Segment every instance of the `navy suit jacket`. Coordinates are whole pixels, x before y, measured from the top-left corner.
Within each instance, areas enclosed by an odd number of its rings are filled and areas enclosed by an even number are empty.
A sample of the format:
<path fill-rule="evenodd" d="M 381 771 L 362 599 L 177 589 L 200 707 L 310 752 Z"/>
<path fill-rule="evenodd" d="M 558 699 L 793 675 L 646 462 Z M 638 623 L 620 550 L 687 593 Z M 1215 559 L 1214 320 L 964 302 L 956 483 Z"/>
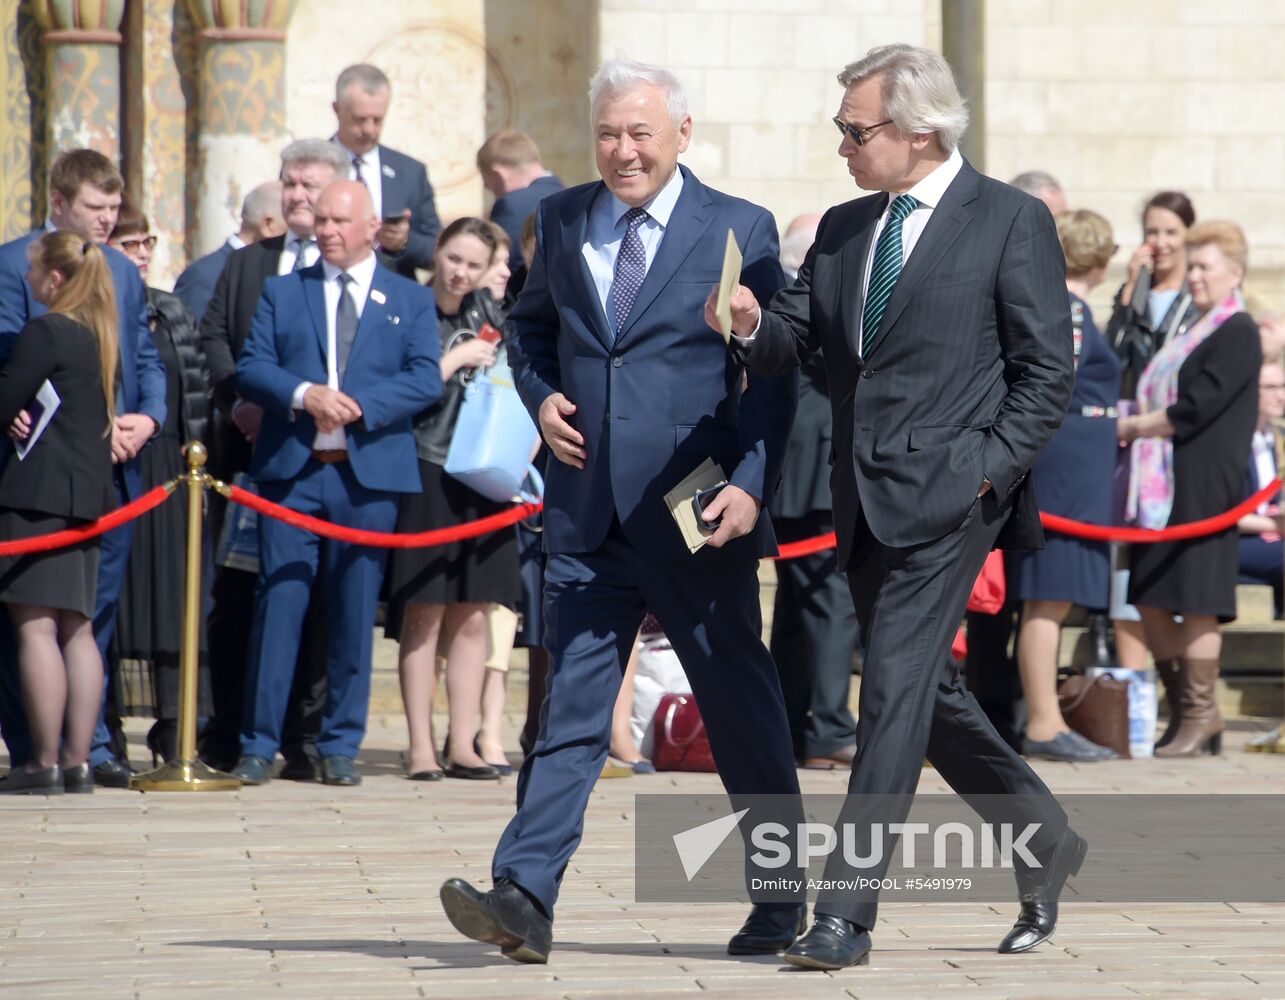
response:
<path fill-rule="evenodd" d="M 507 193 L 496 199 L 489 219 L 505 230 L 512 242 L 509 263 L 512 270 L 523 264 L 521 249 L 521 233 L 527 218 L 534 212 L 543 199 L 564 189 L 562 181 L 551 173 L 537 178 L 527 187 Z"/>
<path fill-rule="evenodd" d="M 340 389 L 358 402 L 364 416 L 345 428 L 351 467 L 358 481 L 368 489 L 395 492 L 420 492 L 421 483 L 411 419 L 437 399 L 441 392 L 438 325 L 432 291 L 377 266 Z M 327 326 L 321 262 L 301 271 L 266 280 L 249 335 L 236 365 L 239 394 L 265 408 L 262 425 L 253 452 L 250 473 L 257 481 L 287 481 L 297 477 L 310 457 L 317 430 L 313 417 L 291 408 L 293 393 L 301 382 L 327 384 Z"/>
<path fill-rule="evenodd" d="M 546 473 L 544 546 L 551 553 L 587 553 L 602 545 L 615 514 L 632 544 L 655 558 L 691 560 L 663 496 L 709 457 L 720 463 L 732 482 L 765 502 L 775 489 L 796 400 L 796 378 L 751 378 L 742 392 L 743 369 L 703 318 L 704 300 L 719 277 L 729 227 L 745 255 L 741 281 L 761 296 L 770 296 L 784 284 L 773 217 L 765 209 L 706 187 L 683 167 L 684 185 L 655 257 L 618 337 L 613 336 L 582 253 L 590 207 L 606 187 L 601 181 L 569 189 L 543 200 L 537 211 L 537 251 L 528 281 L 507 322 L 508 346 L 520 394 L 534 419 L 545 397 L 560 391 L 579 408 L 571 422 L 586 438 L 587 461 L 582 471 L 551 458 Z M 699 559 L 757 558 L 777 551 L 770 521 L 765 510 L 753 531 L 720 550 L 702 548 Z"/>
<path fill-rule="evenodd" d="M 433 190 L 424 164 L 403 153 L 380 145 L 382 215 L 386 217 L 400 213 L 405 208 L 411 208 L 410 229 L 407 244 L 400 253 L 387 256 L 398 272 L 408 277 L 413 277 L 415 268 L 430 268 L 440 224 L 435 207 Z"/>
<path fill-rule="evenodd" d="M 146 292 L 136 266 L 121 253 L 106 245 L 100 247 L 105 255 L 112 274 L 119 314 L 120 361 L 117 413 L 140 413 L 155 419 L 158 429 L 165 423 L 167 376 L 152 339 L 147 317 Z M 0 366 L 7 362 L 17 336 L 28 321 L 47 312 L 46 307 L 33 299 L 26 279 L 28 245 L 46 231 L 42 228 L 0 246 Z M 126 490 L 131 499 L 139 493 L 141 484 L 138 462 L 135 458 L 123 467 Z M 5 437 L 5 455 L 11 447 Z"/>
<path fill-rule="evenodd" d="M 173 293 L 183 301 L 199 324 L 210 301 L 227 259 L 233 249 L 230 242 L 225 241 L 219 248 L 191 263 L 179 276 L 174 286 Z"/>

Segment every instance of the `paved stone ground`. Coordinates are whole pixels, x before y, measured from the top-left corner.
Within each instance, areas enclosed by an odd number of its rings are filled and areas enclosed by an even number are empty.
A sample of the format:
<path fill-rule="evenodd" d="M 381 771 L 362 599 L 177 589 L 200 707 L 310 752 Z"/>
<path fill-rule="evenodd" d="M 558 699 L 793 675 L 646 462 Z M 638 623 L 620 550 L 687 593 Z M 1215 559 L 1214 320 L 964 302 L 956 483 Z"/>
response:
<path fill-rule="evenodd" d="M 1000 956 L 992 950 L 1014 918 L 1017 906 L 884 904 L 870 966 L 831 974 L 797 972 L 773 958 L 732 959 L 724 942 L 745 914 L 738 904 L 672 907 L 632 902 L 632 810 L 636 791 L 717 789 L 713 775 L 660 775 L 599 782 L 589 806 L 584 845 L 572 861 L 557 917 L 555 950 L 548 967 L 515 966 L 488 947 L 458 938 L 440 912 L 436 888 L 449 875 L 485 880 L 491 848 L 512 809 L 513 782 L 417 784 L 401 778 L 402 721 L 375 717 L 360 761 L 366 782 L 354 790 L 281 782 L 231 793 L 184 795 L 99 790 L 93 797 L 0 800 L 0 998 L 310 998 L 497 997 L 582 998 L 693 994 L 705 998 L 788 997 L 1204 997 L 1285 997 L 1285 905 L 1066 905 L 1055 941 L 1025 956 Z M 1042 764 L 1040 770 L 1057 792 L 1279 792 L 1285 785 L 1285 757 L 1239 752 L 1250 728 L 1242 727 L 1221 760 L 1109 762 L 1090 767 Z M 842 791 L 843 774 L 803 772 L 805 791 Z M 925 770 L 922 789 L 944 788 L 936 773 Z"/>

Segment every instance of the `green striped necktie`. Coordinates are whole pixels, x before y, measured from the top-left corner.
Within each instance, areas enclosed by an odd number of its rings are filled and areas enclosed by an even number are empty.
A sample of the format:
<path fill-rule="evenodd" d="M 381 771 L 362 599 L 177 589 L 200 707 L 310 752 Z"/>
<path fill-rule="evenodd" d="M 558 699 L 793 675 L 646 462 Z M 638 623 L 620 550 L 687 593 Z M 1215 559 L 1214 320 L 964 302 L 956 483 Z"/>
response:
<path fill-rule="evenodd" d="M 865 357 L 877 332 L 888 301 L 903 267 L 902 238 L 902 223 L 919 205 L 913 196 L 901 194 L 892 201 L 888 217 L 877 243 L 862 314 L 861 355 Z"/>

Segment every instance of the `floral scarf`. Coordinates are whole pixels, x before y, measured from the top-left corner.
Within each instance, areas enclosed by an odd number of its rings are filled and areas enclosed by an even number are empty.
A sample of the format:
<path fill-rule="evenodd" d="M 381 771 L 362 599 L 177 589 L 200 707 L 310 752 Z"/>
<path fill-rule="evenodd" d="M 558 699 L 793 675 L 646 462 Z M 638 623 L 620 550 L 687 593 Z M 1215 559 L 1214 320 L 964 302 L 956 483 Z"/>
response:
<path fill-rule="evenodd" d="M 1187 329 L 1171 337 L 1146 366 L 1137 386 L 1137 399 L 1141 413 L 1166 409 L 1177 401 L 1179 371 L 1191 353 L 1233 315 L 1245 310 L 1244 297 L 1238 288 L 1221 302 L 1201 316 Z M 1131 445 L 1131 473 L 1125 519 L 1143 528 L 1158 529 L 1167 526 L 1174 500 L 1173 442 L 1171 437 L 1139 437 Z"/>

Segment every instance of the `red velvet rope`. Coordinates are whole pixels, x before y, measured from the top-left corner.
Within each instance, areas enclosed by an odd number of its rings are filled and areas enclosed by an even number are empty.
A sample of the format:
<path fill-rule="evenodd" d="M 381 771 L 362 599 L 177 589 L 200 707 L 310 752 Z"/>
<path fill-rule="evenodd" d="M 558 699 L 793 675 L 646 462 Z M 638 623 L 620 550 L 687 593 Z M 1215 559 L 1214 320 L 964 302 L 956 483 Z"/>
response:
<path fill-rule="evenodd" d="M 72 546 L 88 539 L 96 537 L 142 515 L 160 505 L 173 493 L 177 480 L 158 486 L 131 502 L 86 525 L 31 538 L 4 542 L 0 542 L 0 556 L 15 556 Z"/>
<path fill-rule="evenodd" d="M 539 512 L 543 505 L 539 503 L 526 503 L 484 518 L 458 525 L 416 533 L 406 534 L 370 531 L 337 525 L 281 506 L 236 486 L 230 486 L 226 495 L 229 500 L 290 525 L 327 538 L 374 547 L 405 549 L 434 546 L 479 536 L 514 524 Z"/>

